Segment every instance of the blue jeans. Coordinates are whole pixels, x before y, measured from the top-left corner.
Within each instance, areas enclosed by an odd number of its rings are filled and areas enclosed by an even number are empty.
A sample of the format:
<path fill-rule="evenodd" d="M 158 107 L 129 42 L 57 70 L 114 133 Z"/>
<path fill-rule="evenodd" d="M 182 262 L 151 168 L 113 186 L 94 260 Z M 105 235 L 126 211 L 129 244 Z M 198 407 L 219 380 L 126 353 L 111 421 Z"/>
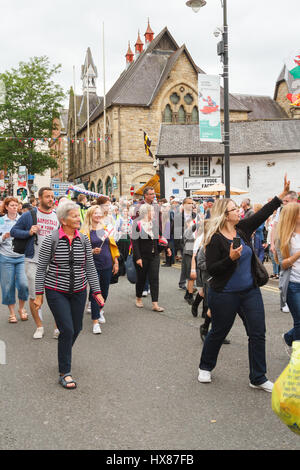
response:
<path fill-rule="evenodd" d="M 293 318 L 294 325 L 293 328 L 284 335 L 284 339 L 289 346 L 292 346 L 292 342 L 295 341 L 300 340 L 300 283 L 290 282 L 288 286 L 287 297 L 287 303 Z"/>
<path fill-rule="evenodd" d="M 274 255 L 270 249 L 269 251 L 269 255 L 272 263 L 273 269 L 273 273 L 274 275 L 278 275 L 279 273 L 279 266 L 276 262 L 274 256 Z"/>
<path fill-rule="evenodd" d="M 209 371 L 213 370 L 216 365 L 219 352 L 223 342 L 232 328 L 237 312 L 238 312 L 242 319 L 249 339 L 248 344 L 248 352 L 250 371 L 249 377 L 250 381 L 253 385 L 260 385 L 267 381 L 266 375 L 265 340 L 265 315 L 263 302 L 260 289 L 256 288 L 252 288 L 241 292 L 229 292 L 223 293 L 217 292 L 209 288 L 208 297 L 208 304 L 211 310 L 212 327 L 206 338 L 203 348 L 200 363 L 200 369 Z"/>
<path fill-rule="evenodd" d="M 83 315 L 86 301 L 86 289 L 81 292 L 70 294 L 56 291 L 49 289 L 45 289 L 47 301 L 50 309 L 54 317 L 57 327 L 60 332 L 58 339 L 58 355 L 59 373 L 64 375 L 71 372 L 72 348 L 82 328 Z"/>
<path fill-rule="evenodd" d="M 101 292 L 104 299 L 106 301 L 109 292 L 109 288 L 112 276 L 112 267 L 106 269 L 100 270 L 102 269 L 97 269 Z M 100 317 L 100 307 L 90 292 L 89 300 L 91 301 L 91 316 L 92 320 L 98 320 Z"/>
<path fill-rule="evenodd" d="M 0 255 L 0 271 L 1 277 L 2 299 L 2 305 L 15 305 L 16 301 L 15 291 L 17 287 L 18 292 L 18 296 L 19 300 L 26 301 L 28 298 L 28 285 L 27 278 L 25 273 L 24 256 L 17 257 L 17 258 Z"/>

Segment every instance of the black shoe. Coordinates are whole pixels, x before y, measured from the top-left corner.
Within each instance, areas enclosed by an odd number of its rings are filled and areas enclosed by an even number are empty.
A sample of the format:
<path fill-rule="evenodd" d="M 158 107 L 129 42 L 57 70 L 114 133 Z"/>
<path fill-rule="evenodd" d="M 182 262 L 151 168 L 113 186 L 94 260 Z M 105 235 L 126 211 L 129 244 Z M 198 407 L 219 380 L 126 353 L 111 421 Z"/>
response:
<path fill-rule="evenodd" d="M 188 290 L 186 290 L 184 298 L 184 300 L 188 300 L 189 296 L 189 294 Z"/>
<path fill-rule="evenodd" d="M 228 341 L 227 337 L 223 342 L 223 344 L 230 344 L 231 343 L 229 339 Z"/>
<path fill-rule="evenodd" d="M 193 294 L 189 294 L 187 300 L 187 301 L 189 305 L 193 305 L 194 301 Z"/>
<path fill-rule="evenodd" d="M 192 305 L 192 307 L 191 312 L 194 317 L 197 317 L 198 315 L 198 306 L 195 302 L 195 300 Z"/>
<path fill-rule="evenodd" d="M 202 325 L 200 327 L 200 336 L 202 341 L 204 342 L 208 333 L 208 329 L 204 327 L 206 326 Z"/>

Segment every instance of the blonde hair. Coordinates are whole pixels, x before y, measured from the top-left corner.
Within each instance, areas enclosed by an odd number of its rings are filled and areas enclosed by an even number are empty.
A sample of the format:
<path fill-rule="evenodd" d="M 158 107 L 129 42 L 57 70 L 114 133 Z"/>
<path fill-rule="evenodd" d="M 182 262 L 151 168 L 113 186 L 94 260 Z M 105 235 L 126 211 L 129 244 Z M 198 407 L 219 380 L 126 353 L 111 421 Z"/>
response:
<path fill-rule="evenodd" d="M 204 249 L 209 244 L 214 234 L 220 232 L 223 228 L 226 222 L 227 209 L 229 202 L 235 202 L 231 200 L 233 199 L 225 198 L 216 200 L 211 211 L 211 218 L 206 220 L 204 234 Z"/>
<path fill-rule="evenodd" d="M 85 234 L 88 234 L 92 228 L 92 218 L 94 213 L 97 209 L 100 210 L 101 210 L 99 206 L 100 205 L 93 205 L 87 210 L 83 224 L 81 228 L 81 232 Z"/>
<path fill-rule="evenodd" d="M 294 201 L 294 203 L 290 203 L 283 207 L 282 211 L 281 211 L 276 233 L 275 240 L 276 246 L 279 248 L 284 260 L 290 256 L 290 242 L 296 226 L 297 219 L 300 213 L 300 205 Z"/>

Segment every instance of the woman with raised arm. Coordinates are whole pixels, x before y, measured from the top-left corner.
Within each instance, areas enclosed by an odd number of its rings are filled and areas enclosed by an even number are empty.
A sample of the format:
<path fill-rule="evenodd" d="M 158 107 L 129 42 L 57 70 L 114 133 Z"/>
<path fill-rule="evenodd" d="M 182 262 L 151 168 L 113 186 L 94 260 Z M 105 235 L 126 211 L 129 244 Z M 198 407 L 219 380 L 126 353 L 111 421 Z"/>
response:
<path fill-rule="evenodd" d="M 268 392 L 272 392 L 273 384 L 266 378 L 265 333 L 265 312 L 261 292 L 259 288 L 258 273 L 260 267 L 252 247 L 251 239 L 253 232 L 282 204 L 281 200 L 289 190 L 289 182 L 285 177 L 283 190 L 279 197 L 275 197 L 259 211 L 248 218 L 240 220 L 239 209 L 233 200 L 224 198 L 215 202 L 213 218 L 209 219 L 204 241 L 206 253 L 206 266 L 211 277 L 208 298 L 208 303 L 211 310 L 212 322 L 212 327 L 205 340 L 200 361 L 198 380 L 203 383 L 211 382 L 211 371 L 215 368 L 219 352 L 223 342 L 233 325 L 237 312 L 242 317 L 249 340 L 249 345 L 250 387 L 264 390 Z"/>

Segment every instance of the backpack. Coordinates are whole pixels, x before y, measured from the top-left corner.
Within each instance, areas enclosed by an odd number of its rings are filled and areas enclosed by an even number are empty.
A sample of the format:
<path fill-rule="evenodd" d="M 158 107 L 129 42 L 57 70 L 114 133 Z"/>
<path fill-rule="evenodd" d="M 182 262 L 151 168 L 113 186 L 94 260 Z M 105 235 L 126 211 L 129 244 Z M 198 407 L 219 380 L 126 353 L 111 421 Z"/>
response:
<path fill-rule="evenodd" d="M 13 251 L 20 254 L 25 254 L 26 247 L 29 240 L 29 239 L 14 238 L 12 241 Z M 30 209 L 30 211 L 32 219 L 32 225 L 37 225 L 37 214 L 35 210 L 34 209 Z M 37 236 L 35 233 L 33 236 L 35 239 L 35 243 L 37 246 Z"/>
<path fill-rule="evenodd" d="M 59 230 L 56 230 L 52 232 L 51 237 L 51 262 L 53 261 L 55 253 L 59 240 Z M 81 242 L 84 249 L 86 252 L 86 242 L 85 237 L 80 231 L 79 233 Z"/>

